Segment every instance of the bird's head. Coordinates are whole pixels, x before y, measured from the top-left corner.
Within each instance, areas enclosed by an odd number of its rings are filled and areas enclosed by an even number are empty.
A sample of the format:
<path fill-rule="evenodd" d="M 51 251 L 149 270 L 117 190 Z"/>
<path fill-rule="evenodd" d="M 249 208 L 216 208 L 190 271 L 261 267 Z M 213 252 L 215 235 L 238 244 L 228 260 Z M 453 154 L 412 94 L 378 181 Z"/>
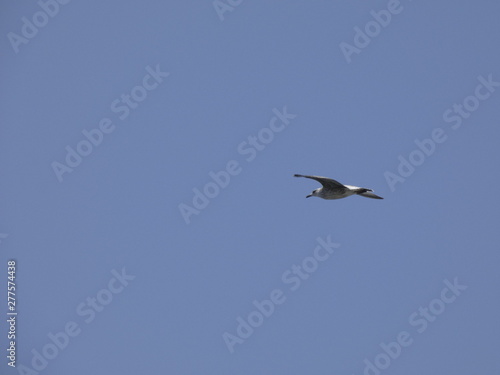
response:
<path fill-rule="evenodd" d="M 321 189 L 315 189 L 317 190 L 313 190 L 311 194 L 306 196 L 306 198 L 308 198 L 314 196 L 318 196 L 319 190 Z"/>

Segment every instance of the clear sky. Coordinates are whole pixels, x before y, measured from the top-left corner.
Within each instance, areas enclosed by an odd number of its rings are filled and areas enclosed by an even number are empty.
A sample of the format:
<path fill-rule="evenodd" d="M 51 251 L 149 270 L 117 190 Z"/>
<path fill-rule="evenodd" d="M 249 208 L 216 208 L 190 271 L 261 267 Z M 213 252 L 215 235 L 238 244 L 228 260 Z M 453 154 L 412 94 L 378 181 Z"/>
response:
<path fill-rule="evenodd" d="M 317 374 L 321 375 L 438 374 L 490 374 L 499 373 L 499 252 L 498 143 L 500 119 L 500 2 L 492 0 L 370 1 L 87 1 L 42 0 L 29 2 L 3 1 L 1 6 L 0 165 L 1 177 L 0 270 L 2 374 Z M 319 183 L 293 177 L 294 173 L 328 176 L 346 184 L 370 188 L 386 199 L 376 200 L 355 196 L 340 200 L 304 199 Z M 8 260 L 16 261 L 15 296 L 17 315 L 7 315 Z"/>

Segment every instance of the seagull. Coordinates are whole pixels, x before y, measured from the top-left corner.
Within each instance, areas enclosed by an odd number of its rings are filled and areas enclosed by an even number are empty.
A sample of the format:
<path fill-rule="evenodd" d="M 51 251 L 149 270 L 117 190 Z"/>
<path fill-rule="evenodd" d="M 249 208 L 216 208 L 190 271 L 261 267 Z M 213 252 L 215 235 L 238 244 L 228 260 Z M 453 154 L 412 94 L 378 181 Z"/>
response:
<path fill-rule="evenodd" d="M 314 196 L 329 200 L 345 198 L 355 194 L 363 196 L 368 198 L 379 199 L 383 199 L 383 198 L 373 193 L 372 194 L 373 190 L 349 185 L 344 185 L 335 180 L 326 177 L 305 175 L 295 174 L 294 177 L 303 177 L 315 180 L 322 184 L 322 188 L 315 189 L 310 195 L 305 196 L 308 198 Z"/>

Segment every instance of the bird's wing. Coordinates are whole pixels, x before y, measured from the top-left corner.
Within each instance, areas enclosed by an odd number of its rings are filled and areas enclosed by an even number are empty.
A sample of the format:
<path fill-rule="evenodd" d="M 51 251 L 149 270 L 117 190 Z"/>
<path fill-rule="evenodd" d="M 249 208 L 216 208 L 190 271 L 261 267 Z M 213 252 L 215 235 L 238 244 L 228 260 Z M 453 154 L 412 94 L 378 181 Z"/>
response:
<path fill-rule="evenodd" d="M 367 192 L 369 191 L 362 193 L 357 194 L 368 198 L 377 199 L 385 199 L 371 192 Z"/>
<path fill-rule="evenodd" d="M 305 175 L 296 174 L 293 176 L 298 177 L 303 177 L 315 180 L 322 184 L 324 188 L 336 190 L 339 189 L 347 189 L 344 185 L 337 181 L 329 178 L 319 176 L 315 176 Z"/>

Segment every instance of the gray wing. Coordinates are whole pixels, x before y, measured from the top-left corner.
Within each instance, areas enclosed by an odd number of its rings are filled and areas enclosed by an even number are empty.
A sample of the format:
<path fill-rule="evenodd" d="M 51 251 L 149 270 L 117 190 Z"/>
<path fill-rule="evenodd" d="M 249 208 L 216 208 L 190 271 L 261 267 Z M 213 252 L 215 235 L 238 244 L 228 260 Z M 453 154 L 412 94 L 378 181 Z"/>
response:
<path fill-rule="evenodd" d="M 363 192 L 365 193 L 361 193 L 357 194 L 368 198 L 377 199 L 385 199 L 371 192 Z"/>
<path fill-rule="evenodd" d="M 344 185 L 337 181 L 333 179 L 328 178 L 319 176 L 314 176 L 306 175 L 294 174 L 294 177 L 303 177 L 315 180 L 322 184 L 326 189 L 337 190 L 341 189 L 344 190 L 347 188 Z"/>

